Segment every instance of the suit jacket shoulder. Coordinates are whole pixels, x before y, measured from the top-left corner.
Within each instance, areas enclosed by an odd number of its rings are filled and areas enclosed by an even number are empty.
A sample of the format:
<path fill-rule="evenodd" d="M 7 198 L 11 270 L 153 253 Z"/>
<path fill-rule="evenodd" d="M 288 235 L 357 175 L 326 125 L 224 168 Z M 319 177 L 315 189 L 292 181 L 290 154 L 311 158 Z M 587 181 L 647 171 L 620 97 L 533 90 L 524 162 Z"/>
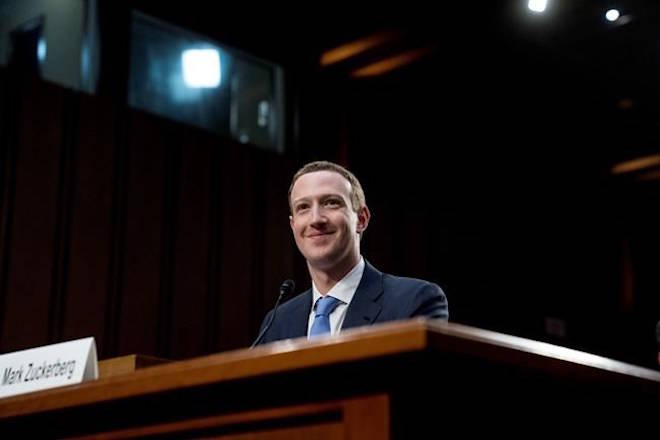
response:
<path fill-rule="evenodd" d="M 388 296 L 388 301 L 392 304 L 396 304 L 404 318 L 408 318 L 418 316 L 426 316 L 432 318 L 448 319 L 448 305 L 445 293 L 437 284 L 418 279 L 394 276 L 387 274 L 383 274 L 384 289 Z"/>
<path fill-rule="evenodd" d="M 448 306 L 445 294 L 438 285 L 427 281 L 390 275 L 379 271 L 367 262 L 365 268 L 362 279 L 350 305 L 342 328 L 348 328 L 382 322 L 406 319 L 417 316 L 427 316 L 433 318 L 448 319 Z"/>
<path fill-rule="evenodd" d="M 344 329 L 382 322 L 406 319 L 417 316 L 427 316 L 433 318 L 448 319 L 448 306 L 445 294 L 438 285 L 424 280 L 394 276 L 381 272 L 365 261 L 364 272 L 353 298 L 347 310 L 342 327 Z M 312 289 L 308 290 L 280 305 L 275 313 L 271 326 L 262 339 L 262 343 L 305 336 L 307 332 L 309 315 L 312 305 Z M 271 310 L 264 319 L 260 332 L 264 329 L 275 311 Z"/>

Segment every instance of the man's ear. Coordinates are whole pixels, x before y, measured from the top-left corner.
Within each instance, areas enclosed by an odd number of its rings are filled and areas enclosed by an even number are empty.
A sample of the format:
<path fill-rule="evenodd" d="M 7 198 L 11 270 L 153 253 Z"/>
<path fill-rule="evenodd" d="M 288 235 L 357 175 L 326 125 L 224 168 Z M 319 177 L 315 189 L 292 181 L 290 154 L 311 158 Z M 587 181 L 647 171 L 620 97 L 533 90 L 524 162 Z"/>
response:
<path fill-rule="evenodd" d="M 295 232 L 294 229 L 294 223 L 293 216 L 291 215 L 289 215 L 290 226 L 293 232 Z"/>
<path fill-rule="evenodd" d="M 367 229 L 369 223 L 370 217 L 370 211 L 366 205 L 358 210 L 357 215 L 358 219 L 357 226 L 357 232 L 361 234 Z"/>

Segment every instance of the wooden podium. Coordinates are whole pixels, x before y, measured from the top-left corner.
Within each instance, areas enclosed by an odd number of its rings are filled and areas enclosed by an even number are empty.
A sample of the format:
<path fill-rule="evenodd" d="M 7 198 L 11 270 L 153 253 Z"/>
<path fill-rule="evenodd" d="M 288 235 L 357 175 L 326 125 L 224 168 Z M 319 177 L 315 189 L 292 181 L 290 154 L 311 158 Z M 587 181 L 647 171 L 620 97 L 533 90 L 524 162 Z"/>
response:
<path fill-rule="evenodd" d="M 271 439 L 400 439 L 437 438 L 446 434 L 463 436 L 503 434 L 514 437 L 574 433 L 579 429 L 594 435 L 624 427 L 629 434 L 655 428 L 655 416 L 660 404 L 660 373 L 575 350 L 460 325 L 420 319 L 357 329 L 314 341 L 294 340 L 183 361 L 167 363 L 101 377 L 97 381 L 8 398 L 0 400 L 0 438 L 54 438 L 176 438 Z"/>

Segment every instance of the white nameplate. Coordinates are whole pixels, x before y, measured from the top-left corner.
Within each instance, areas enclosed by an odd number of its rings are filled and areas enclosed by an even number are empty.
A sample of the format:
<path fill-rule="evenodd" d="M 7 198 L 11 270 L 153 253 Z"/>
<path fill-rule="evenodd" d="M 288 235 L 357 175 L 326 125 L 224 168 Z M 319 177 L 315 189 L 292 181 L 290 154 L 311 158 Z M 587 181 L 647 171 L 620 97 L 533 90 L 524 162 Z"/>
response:
<path fill-rule="evenodd" d="M 0 398 L 30 392 L 79 383 L 98 378 L 98 367 L 95 341 L 93 337 L 87 338 L 4 354 L 0 356 Z"/>

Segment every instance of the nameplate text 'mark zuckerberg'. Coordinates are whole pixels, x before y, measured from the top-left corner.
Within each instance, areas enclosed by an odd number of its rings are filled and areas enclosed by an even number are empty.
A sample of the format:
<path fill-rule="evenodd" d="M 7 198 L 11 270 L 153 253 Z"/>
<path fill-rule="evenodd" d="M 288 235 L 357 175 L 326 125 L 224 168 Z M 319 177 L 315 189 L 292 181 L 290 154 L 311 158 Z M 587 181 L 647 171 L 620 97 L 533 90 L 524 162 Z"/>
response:
<path fill-rule="evenodd" d="M 98 378 L 98 367 L 95 342 L 93 337 L 82 339 L 8 353 L 0 356 L 0 398 L 67 385 L 80 383 Z"/>

